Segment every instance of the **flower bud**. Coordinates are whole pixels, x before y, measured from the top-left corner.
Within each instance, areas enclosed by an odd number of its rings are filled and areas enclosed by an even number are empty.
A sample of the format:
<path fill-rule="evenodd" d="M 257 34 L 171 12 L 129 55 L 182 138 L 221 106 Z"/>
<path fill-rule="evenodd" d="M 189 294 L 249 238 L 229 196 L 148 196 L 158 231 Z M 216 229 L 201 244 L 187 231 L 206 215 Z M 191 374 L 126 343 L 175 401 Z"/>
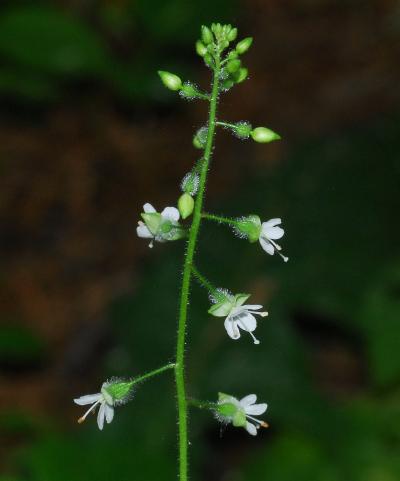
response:
<path fill-rule="evenodd" d="M 207 27 L 203 25 L 201 28 L 201 33 L 202 41 L 207 45 L 212 43 L 213 41 L 213 35 L 210 29 Z"/>
<path fill-rule="evenodd" d="M 229 33 L 227 37 L 227 39 L 231 42 L 235 40 L 237 36 L 238 30 L 237 28 L 232 28 Z"/>
<path fill-rule="evenodd" d="M 246 52 L 250 47 L 252 45 L 253 39 L 252 37 L 248 37 L 238 42 L 238 44 L 236 46 L 236 50 L 238 54 L 242 54 Z"/>
<path fill-rule="evenodd" d="M 198 55 L 204 57 L 207 53 L 208 50 L 207 49 L 203 43 L 199 40 L 196 43 L 196 51 Z"/>
<path fill-rule="evenodd" d="M 229 73 L 232 73 L 237 72 L 241 65 L 241 61 L 238 59 L 233 59 L 228 62 L 226 67 Z"/>
<path fill-rule="evenodd" d="M 261 143 L 268 143 L 272 141 L 281 139 L 281 138 L 278 134 L 267 128 L 263 127 L 258 127 L 253 130 L 252 130 L 250 134 L 255 141 Z"/>
<path fill-rule="evenodd" d="M 235 79 L 236 83 L 240 83 L 247 79 L 248 73 L 248 69 L 246 68 L 241 68 L 236 72 L 235 73 Z"/>
<path fill-rule="evenodd" d="M 213 64 L 213 58 L 211 54 L 209 53 L 207 53 L 204 57 L 204 61 L 207 66 L 211 68 L 212 68 Z"/>
<path fill-rule="evenodd" d="M 182 82 L 180 78 L 176 75 L 165 71 L 158 71 L 158 73 L 163 83 L 167 88 L 171 90 L 176 91 L 180 90 L 182 86 Z"/>
<path fill-rule="evenodd" d="M 252 215 L 238 219 L 235 226 L 235 230 L 239 237 L 247 238 L 251 243 L 255 242 L 259 239 L 261 231 L 261 221 L 258 215 Z"/>
<path fill-rule="evenodd" d="M 194 200 L 192 196 L 187 193 L 183 193 L 180 197 L 178 201 L 178 208 L 181 215 L 182 219 L 185 219 L 191 215 L 193 211 L 194 207 Z"/>

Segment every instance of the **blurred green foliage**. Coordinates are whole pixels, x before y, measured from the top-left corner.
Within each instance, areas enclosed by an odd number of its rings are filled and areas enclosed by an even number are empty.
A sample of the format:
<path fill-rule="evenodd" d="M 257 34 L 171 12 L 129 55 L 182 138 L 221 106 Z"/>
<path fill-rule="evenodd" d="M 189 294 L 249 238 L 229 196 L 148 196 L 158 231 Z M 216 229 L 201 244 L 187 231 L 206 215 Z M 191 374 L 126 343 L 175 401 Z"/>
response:
<path fill-rule="evenodd" d="M 223 0 L 215 4 L 211 12 L 198 2 L 189 3 L 182 0 L 160 1 L 130 1 L 116 3 L 99 1 L 96 9 L 86 18 L 73 11 L 56 7 L 52 2 L 36 2 L 6 6 L 0 13 L 0 94 L 33 101 L 52 101 L 63 95 L 67 86 L 76 86 L 78 90 L 83 82 L 90 82 L 98 88 L 107 88 L 117 97 L 127 100 L 144 101 L 156 92 L 161 91 L 155 73 L 157 66 L 177 65 L 174 47 L 184 50 L 189 45 L 193 46 L 200 23 L 208 23 L 215 18 L 228 18 L 235 7 L 235 1 Z M 182 64 L 178 67 L 187 72 L 191 68 Z"/>

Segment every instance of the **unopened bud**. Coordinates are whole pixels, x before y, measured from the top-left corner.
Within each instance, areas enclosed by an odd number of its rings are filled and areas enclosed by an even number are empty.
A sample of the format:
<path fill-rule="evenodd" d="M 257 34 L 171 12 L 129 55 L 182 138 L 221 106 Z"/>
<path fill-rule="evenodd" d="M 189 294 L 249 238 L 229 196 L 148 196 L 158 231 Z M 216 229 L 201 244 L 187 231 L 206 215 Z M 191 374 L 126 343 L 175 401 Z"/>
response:
<path fill-rule="evenodd" d="M 272 141 L 281 139 L 281 138 L 278 134 L 267 128 L 263 127 L 258 127 L 253 130 L 252 130 L 250 134 L 255 141 L 261 143 L 267 143 L 272 142 Z"/>
<path fill-rule="evenodd" d="M 207 45 L 213 42 L 213 35 L 210 29 L 207 27 L 203 25 L 201 28 L 201 31 L 202 41 Z"/>
<path fill-rule="evenodd" d="M 204 44 L 199 40 L 196 43 L 196 50 L 197 54 L 203 57 L 207 54 L 208 51 Z"/>
<path fill-rule="evenodd" d="M 227 37 L 230 42 L 235 40 L 237 36 L 238 30 L 237 28 L 232 28 L 229 33 Z"/>
<path fill-rule="evenodd" d="M 253 39 L 252 37 L 248 37 L 238 42 L 238 44 L 236 46 L 236 50 L 238 54 L 242 54 L 246 52 L 250 47 L 252 45 Z"/>
<path fill-rule="evenodd" d="M 246 68 L 240 68 L 238 72 L 236 72 L 236 76 L 235 79 L 236 83 L 240 83 L 247 79 L 248 73 L 248 69 Z"/>
<path fill-rule="evenodd" d="M 180 78 L 176 75 L 169 72 L 163 71 L 158 71 L 158 73 L 163 83 L 167 88 L 171 90 L 176 91 L 180 90 L 182 86 L 182 82 Z"/>
<path fill-rule="evenodd" d="M 193 144 L 196 148 L 201 149 L 205 147 L 207 139 L 208 132 L 208 128 L 206 127 L 201 127 L 196 133 L 193 139 Z"/>
<path fill-rule="evenodd" d="M 240 67 L 241 65 L 241 61 L 238 59 L 233 59 L 228 62 L 226 67 L 229 73 L 233 73 L 237 71 Z"/>
<path fill-rule="evenodd" d="M 180 197 L 178 201 L 178 208 L 181 215 L 182 219 L 185 219 L 191 215 L 193 211 L 194 207 L 194 200 L 192 196 L 187 193 L 183 193 Z"/>

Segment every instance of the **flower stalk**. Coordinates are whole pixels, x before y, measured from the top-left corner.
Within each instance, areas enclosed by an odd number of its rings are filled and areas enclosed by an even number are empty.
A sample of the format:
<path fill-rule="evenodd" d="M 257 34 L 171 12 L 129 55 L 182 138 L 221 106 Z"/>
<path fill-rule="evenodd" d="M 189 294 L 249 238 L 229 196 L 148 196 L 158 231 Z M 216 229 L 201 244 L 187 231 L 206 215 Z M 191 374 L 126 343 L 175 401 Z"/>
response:
<path fill-rule="evenodd" d="M 217 107 L 219 88 L 220 66 L 220 58 L 218 52 L 215 56 L 215 63 L 213 71 L 213 83 L 210 101 L 210 105 L 207 136 L 203 159 L 200 168 L 199 188 L 195 203 L 192 222 L 189 232 L 189 238 L 186 252 L 184 256 L 184 262 L 182 283 L 179 307 L 179 313 L 176 358 L 175 374 L 178 411 L 179 461 L 179 477 L 180 481 L 187 481 L 188 461 L 188 439 L 187 428 L 188 404 L 186 396 L 185 381 L 185 349 L 186 327 L 192 266 L 202 217 L 202 210 L 209 165 L 212 155 L 217 113 Z"/>

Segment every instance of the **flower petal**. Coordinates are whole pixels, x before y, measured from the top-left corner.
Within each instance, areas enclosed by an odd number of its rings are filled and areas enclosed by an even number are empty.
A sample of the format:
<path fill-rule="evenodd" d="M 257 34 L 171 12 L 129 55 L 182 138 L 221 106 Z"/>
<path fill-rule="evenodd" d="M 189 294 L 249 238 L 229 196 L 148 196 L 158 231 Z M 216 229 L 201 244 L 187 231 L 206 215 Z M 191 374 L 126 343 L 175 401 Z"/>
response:
<path fill-rule="evenodd" d="M 257 428 L 251 423 L 247 421 L 245 427 L 246 431 L 250 434 L 254 436 L 258 435 L 257 434 Z"/>
<path fill-rule="evenodd" d="M 257 398 L 256 394 L 250 394 L 246 396 L 239 401 L 241 406 L 246 409 L 245 410 L 247 413 L 247 406 L 254 404 L 257 400 Z"/>
<path fill-rule="evenodd" d="M 178 222 L 178 221 L 180 217 L 179 210 L 174 207 L 167 207 L 161 212 L 161 216 L 164 218 L 169 220 L 173 222 Z"/>
<path fill-rule="evenodd" d="M 231 321 L 229 317 L 227 317 L 224 322 L 224 326 L 230 338 L 236 340 L 240 338 L 240 333 L 238 328 L 235 322 Z"/>
<path fill-rule="evenodd" d="M 243 305 L 242 308 L 249 311 L 255 311 L 263 308 L 263 306 L 261 305 Z"/>
<path fill-rule="evenodd" d="M 153 236 L 149 229 L 147 227 L 143 222 L 139 221 L 139 224 L 136 230 L 137 231 L 137 235 L 142 238 L 152 238 Z"/>
<path fill-rule="evenodd" d="M 240 328 L 248 332 L 251 332 L 255 330 L 257 326 L 257 321 L 255 317 L 250 313 L 248 311 L 244 311 L 240 316 L 235 319 Z"/>
<path fill-rule="evenodd" d="M 108 405 L 109 404 L 105 404 L 105 415 L 107 423 L 111 423 L 113 419 L 114 415 L 114 409 L 113 407 Z"/>
<path fill-rule="evenodd" d="M 156 211 L 154 207 L 149 203 L 145 203 L 147 204 L 144 204 L 143 209 L 145 213 L 156 213 Z"/>
<path fill-rule="evenodd" d="M 274 254 L 274 246 L 266 239 L 262 237 L 260 237 L 259 240 L 260 243 L 262 248 L 269 254 L 272 255 Z"/>
<path fill-rule="evenodd" d="M 262 228 L 267 228 L 274 227 L 282 223 L 281 218 L 274 218 L 262 223 Z"/>
<path fill-rule="evenodd" d="M 96 402 L 102 397 L 101 393 L 96 393 L 98 394 L 85 395 L 78 398 L 74 399 L 74 402 L 79 405 L 83 405 L 92 404 Z"/>
<path fill-rule="evenodd" d="M 284 234 L 284 229 L 283 229 L 279 227 L 271 227 L 263 230 L 263 235 L 271 239 L 272 239 L 276 240 L 282 238 Z"/>
<path fill-rule="evenodd" d="M 260 415 L 264 413 L 267 409 L 267 404 L 265 403 L 262 403 L 258 404 L 253 404 L 251 405 L 246 407 L 245 410 L 246 414 L 253 415 Z"/>
<path fill-rule="evenodd" d="M 97 419 L 98 426 L 100 430 L 102 430 L 104 425 L 105 411 L 105 402 L 102 402 L 99 409 Z"/>

